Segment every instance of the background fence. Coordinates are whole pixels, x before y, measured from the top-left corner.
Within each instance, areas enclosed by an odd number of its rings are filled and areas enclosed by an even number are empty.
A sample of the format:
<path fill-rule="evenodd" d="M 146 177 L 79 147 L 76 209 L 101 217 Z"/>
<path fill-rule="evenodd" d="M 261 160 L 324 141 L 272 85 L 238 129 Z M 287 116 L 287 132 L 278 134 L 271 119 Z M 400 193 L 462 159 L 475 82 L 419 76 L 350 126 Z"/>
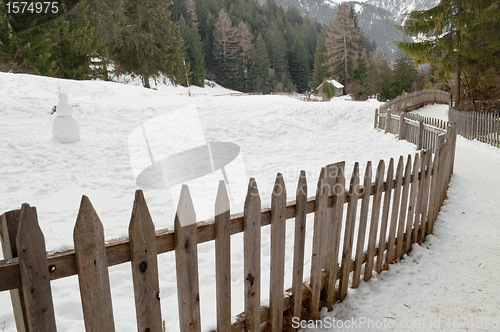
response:
<path fill-rule="evenodd" d="M 468 139 L 474 139 L 500 148 L 500 113 L 484 112 L 466 112 L 458 111 L 450 107 L 449 112 L 449 119 L 451 123 L 455 123 L 457 126 L 457 133 Z"/>
<path fill-rule="evenodd" d="M 392 111 L 392 114 L 398 114 L 402 112 L 406 112 L 414 110 L 422 107 L 429 104 L 449 104 L 450 100 L 450 94 L 444 91 L 427 89 L 405 94 L 394 99 L 388 101 L 382 105 L 380 109 L 381 113 L 385 113 L 389 110 Z"/>
<path fill-rule="evenodd" d="M 450 98 L 450 93 L 438 90 L 422 90 L 400 96 L 387 102 L 379 107 L 375 116 L 375 128 L 379 128 L 397 135 L 402 139 L 405 139 L 418 145 L 419 148 L 429 148 L 429 140 L 434 140 L 439 135 L 438 131 L 426 134 L 418 125 L 421 120 L 424 127 L 446 129 L 447 122 L 441 120 L 423 117 L 416 114 L 406 113 L 426 105 L 436 103 L 450 105 L 448 113 L 450 123 L 456 124 L 457 134 L 471 140 L 475 139 L 482 142 L 498 147 L 500 147 L 500 113 L 496 112 L 479 112 L 459 111 L 451 107 Z M 397 117 L 404 116 L 405 128 L 405 132 L 399 133 L 402 128 L 398 127 L 402 120 Z M 423 135 L 421 145 L 418 144 L 420 135 Z"/>

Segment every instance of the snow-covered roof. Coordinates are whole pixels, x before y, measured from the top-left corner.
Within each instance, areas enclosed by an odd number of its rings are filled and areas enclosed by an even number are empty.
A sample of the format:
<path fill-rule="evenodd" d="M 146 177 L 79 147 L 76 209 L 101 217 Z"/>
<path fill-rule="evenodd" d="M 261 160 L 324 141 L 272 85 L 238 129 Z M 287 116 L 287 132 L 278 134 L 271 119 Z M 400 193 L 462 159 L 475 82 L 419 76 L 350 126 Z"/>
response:
<path fill-rule="evenodd" d="M 335 80 L 331 79 L 332 80 L 325 80 L 325 82 L 327 82 L 331 84 L 336 88 L 338 89 L 343 88 L 345 87 L 340 83 Z M 324 83 L 324 82 L 319 86 L 316 88 L 319 89 Z"/>

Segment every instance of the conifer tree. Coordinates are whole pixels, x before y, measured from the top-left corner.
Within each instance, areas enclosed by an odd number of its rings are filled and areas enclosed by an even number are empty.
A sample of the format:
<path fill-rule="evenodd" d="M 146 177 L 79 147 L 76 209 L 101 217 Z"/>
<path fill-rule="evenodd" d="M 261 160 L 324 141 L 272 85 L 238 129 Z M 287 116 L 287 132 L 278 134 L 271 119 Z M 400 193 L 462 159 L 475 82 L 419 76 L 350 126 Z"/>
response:
<path fill-rule="evenodd" d="M 188 68 L 189 84 L 201 86 L 203 87 L 206 74 L 205 67 L 205 58 L 201 38 L 194 22 L 189 26 L 182 16 L 179 22 L 179 27 L 184 44 L 185 56 Z"/>
<path fill-rule="evenodd" d="M 238 60 L 239 45 L 237 31 L 224 8 L 222 8 L 215 23 L 213 33 L 213 55 L 217 68 L 217 81 L 226 86 L 235 88 L 238 84 L 238 80 L 241 76 Z"/>
<path fill-rule="evenodd" d="M 183 63 L 183 45 L 176 26 L 171 20 L 168 8 L 172 1 L 154 0 L 146 0 L 140 1 L 126 0 L 125 7 L 126 24 L 121 31 L 119 42 L 114 53 L 114 58 L 117 62 L 121 72 L 132 73 L 141 76 L 145 87 L 150 88 L 150 78 L 155 78 L 162 74 L 166 75 L 175 83 L 183 83 L 185 79 L 185 71 Z"/>
<path fill-rule="evenodd" d="M 296 38 L 290 50 L 289 61 L 289 68 L 293 83 L 296 85 L 296 90 L 299 92 L 303 92 L 307 90 L 310 79 L 310 72 L 307 51 L 302 40 L 298 38 Z"/>
<path fill-rule="evenodd" d="M 454 87 L 453 94 L 455 104 L 460 108 L 461 96 L 464 92 L 460 85 L 465 84 L 465 91 L 470 100 L 476 97 L 498 99 L 498 89 L 496 95 L 491 93 L 495 93 L 495 89 L 485 88 L 483 77 L 487 77 L 486 81 L 497 80 L 500 72 L 500 40 L 497 33 L 492 33 L 500 30 L 500 2 L 496 0 L 441 0 L 437 6 L 427 10 L 410 12 L 404 26 L 400 28 L 409 36 L 418 37 L 419 41 L 415 43 L 398 43 L 398 47 L 407 54 L 413 57 L 417 63 L 428 63 L 435 66 Z M 453 79 L 444 75 L 453 73 Z"/>
<path fill-rule="evenodd" d="M 339 7 L 338 13 L 335 18 L 327 28 L 325 32 L 325 47 L 327 60 L 326 64 L 335 79 L 341 82 L 346 86 L 351 79 L 356 79 L 353 76 L 358 68 L 362 63 L 363 51 L 361 40 L 361 32 L 359 27 L 358 27 L 354 11 L 349 5 L 343 3 Z M 358 74 L 358 78 L 363 75 Z"/>
<path fill-rule="evenodd" d="M 267 93 L 271 92 L 270 71 L 270 61 L 264 41 L 260 34 L 257 38 L 255 47 L 253 53 L 252 60 L 252 64 L 250 68 L 250 72 L 251 84 L 253 90 L 258 92 Z"/>

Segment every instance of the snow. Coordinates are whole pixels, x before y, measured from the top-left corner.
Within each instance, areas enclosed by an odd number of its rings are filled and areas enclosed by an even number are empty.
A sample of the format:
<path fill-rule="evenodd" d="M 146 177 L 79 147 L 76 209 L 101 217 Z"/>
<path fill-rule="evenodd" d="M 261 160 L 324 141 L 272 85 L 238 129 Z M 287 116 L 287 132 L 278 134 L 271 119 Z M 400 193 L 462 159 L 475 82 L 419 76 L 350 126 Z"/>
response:
<path fill-rule="evenodd" d="M 73 81 L 26 75 L 0 73 L 0 152 L 0 213 L 17 208 L 25 201 L 37 207 L 40 226 L 44 233 L 48 251 L 72 248 L 72 234 L 82 194 L 88 195 L 103 224 L 106 239 L 126 237 L 136 185 L 135 177 L 154 160 L 160 162 L 208 142 L 227 142 L 239 146 L 239 154 L 226 165 L 232 213 L 241 212 L 249 177 L 255 177 L 261 194 L 263 207 L 270 206 L 270 196 L 277 172 L 283 173 L 292 201 L 300 170 L 305 169 L 309 183 L 309 196 L 313 195 L 320 168 L 330 163 L 345 160 L 348 177 L 356 160 L 363 168 L 366 162 L 414 153 L 415 146 L 373 129 L 373 114 L 379 102 L 354 102 L 338 98 L 330 102 L 305 102 L 284 96 L 228 96 L 233 92 L 218 86 L 202 88 L 190 87 L 194 97 L 189 97 L 187 88 L 162 85 L 155 91 L 136 86 L 97 81 Z M 109 268 L 115 320 L 117 331 L 135 331 L 135 314 L 130 264 L 123 264 Z M 52 286 L 58 329 L 62 331 L 82 331 L 83 324 L 77 277 L 54 280 Z M 199 245 L 200 293 L 203 331 L 215 328 L 215 277 L 214 242 Z M 73 144 L 61 144 L 51 139 L 51 127 L 55 116 L 49 112 L 56 103 L 59 89 L 67 93 L 81 127 L 80 141 Z M 162 312 L 168 331 L 178 331 L 175 266 L 173 252 L 159 255 L 159 271 Z M 172 227 L 181 184 L 143 189 L 156 229 Z M 212 218 L 218 181 L 224 177 L 218 170 L 188 182 L 199 221 Z M 243 239 L 240 233 L 232 237 L 232 315 L 243 313 Z M 268 226 L 262 228 L 262 304 L 267 304 L 269 295 L 269 270 L 270 230 Z M 0 330 L 15 331 L 8 291 L 0 294 Z M 293 220 L 289 220 L 287 230 L 286 284 L 290 287 L 293 247 Z M 310 256 L 312 228 L 308 230 L 306 254 Z M 176 170 L 183 171 L 193 165 L 186 164 Z M 304 270 L 310 271 L 308 260 Z"/>
<path fill-rule="evenodd" d="M 500 186 L 500 150 L 492 146 L 458 137 L 454 173 L 451 180 L 447 198 L 436 222 L 433 235 L 429 235 L 422 246 L 415 244 L 411 253 L 402 260 L 366 283 L 362 283 L 358 289 L 351 289 L 343 302 L 336 304 L 331 312 L 322 312 L 324 328 L 313 331 L 497 331 L 500 327 L 498 308 L 500 304 L 499 276 L 500 270 L 497 260 L 499 248 L 500 230 L 497 225 L 500 218 L 500 198 L 497 191 Z M 446 120 L 447 105 L 431 105 L 413 112 Z M 333 330 L 330 326 L 339 327 Z"/>
<path fill-rule="evenodd" d="M 137 177 L 153 162 L 163 162 L 208 142 L 230 142 L 240 148 L 237 156 L 226 164 L 232 212 L 241 212 L 249 177 L 255 177 L 261 194 L 263 207 L 270 206 L 270 196 L 276 173 L 282 172 L 291 197 L 294 192 L 300 170 L 305 169 L 308 178 L 309 196 L 313 194 L 320 168 L 329 163 L 346 160 L 347 179 L 356 160 L 362 170 L 367 162 L 415 153 L 415 146 L 373 129 L 373 113 L 379 102 L 355 102 L 336 97 L 330 102 L 306 102 L 283 96 L 228 96 L 233 92 L 218 86 L 202 88 L 190 87 L 194 97 L 189 97 L 187 88 L 159 84 L 156 91 L 130 85 L 97 81 L 73 81 L 26 75 L 0 73 L 0 152 L 0 213 L 17 208 L 25 201 L 37 207 L 48 250 L 63 250 L 72 247 L 72 233 L 82 194 L 88 196 L 101 219 L 107 240 L 127 236 Z M 498 188 L 498 151 L 487 146 L 459 139 L 457 166 L 449 198 L 436 225 L 436 233 L 427 243 L 430 249 L 416 248 L 408 259 L 375 279 L 350 292 L 346 301 L 336 305 L 334 313 L 348 317 L 355 314 L 383 312 L 385 317 L 409 308 L 387 306 L 405 297 L 423 301 L 422 289 L 406 287 L 406 277 L 417 286 L 427 282 L 427 296 L 444 304 L 403 302 L 418 309 L 410 312 L 416 315 L 435 306 L 445 314 L 449 313 L 451 301 L 466 309 L 464 300 L 479 294 L 488 298 L 467 308 L 489 318 L 494 298 L 499 298 L 493 277 L 499 272 L 487 252 L 497 252 L 498 230 L 492 222 L 498 220 L 498 203 L 493 188 Z M 136 331 L 132 281 L 129 263 L 109 268 L 116 331 Z M 77 276 L 52 281 L 56 320 L 60 331 L 80 331 L 84 330 Z M 214 242 L 199 245 L 200 295 L 203 331 L 215 328 L 215 273 Z M 51 127 L 55 116 L 49 112 L 56 103 L 59 89 L 67 93 L 81 128 L 80 141 L 73 144 L 61 144 L 51 139 Z M 162 312 L 168 331 L 178 331 L 175 266 L 173 252 L 158 256 Z M 172 227 L 181 185 L 169 183 L 160 189 L 146 188 L 144 192 L 156 229 Z M 218 182 L 224 177 L 214 165 L 218 159 L 211 155 L 211 173 L 188 181 L 198 220 L 211 219 Z M 243 237 L 238 233 L 232 237 L 232 315 L 243 312 Z M 269 273 L 270 229 L 262 227 L 262 305 L 268 304 Z M 8 292 L 1 292 L 0 297 L 0 331 L 15 331 Z M 290 286 L 293 248 L 293 220 L 288 220 L 287 227 L 285 282 Z M 311 253 L 312 215 L 309 215 L 305 257 Z M 485 284 L 486 279 L 464 279 L 481 276 L 477 270 L 496 272 L 488 277 L 491 285 Z M 480 161 L 482 169 L 476 173 L 472 165 Z M 178 171 L 190 170 L 191 164 L 178 166 Z M 488 181 L 490 192 L 483 190 L 483 181 Z M 417 271 L 419 267 L 431 269 L 428 274 Z M 470 229 L 470 216 L 474 216 L 475 228 Z M 482 203 L 476 206 L 471 201 L 480 198 Z M 351 301 L 357 297 L 364 305 Z M 476 253 L 481 260 L 469 258 Z M 307 260 L 305 271 L 311 270 Z"/>

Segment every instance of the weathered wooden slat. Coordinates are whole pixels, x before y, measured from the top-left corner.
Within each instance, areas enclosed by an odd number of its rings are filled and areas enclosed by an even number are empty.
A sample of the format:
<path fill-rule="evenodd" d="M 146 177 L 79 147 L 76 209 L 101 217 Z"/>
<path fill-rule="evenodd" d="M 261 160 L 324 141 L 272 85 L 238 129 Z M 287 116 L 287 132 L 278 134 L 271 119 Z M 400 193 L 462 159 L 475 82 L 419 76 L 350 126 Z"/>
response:
<path fill-rule="evenodd" d="M 365 240 L 367 228 L 368 224 L 367 224 L 369 204 L 370 202 L 370 195 L 367 188 L 369 188 L 371 183 L 372 177 L 372 167 L 371 162 L 368 162 L 366 166 L 364 177 L 363 185 L 363 189 L 361 194 L 362 200 L 361 204 L 360 217 L 358 232 L 354 265 L 352 281 L 352 288 L 357 288 L 360 283 L 361 267 L 363 262 L 363 258 Z"/>
<path fill-rule="evenodd" d="M 419 154 L 419 166 L 418 191 L 416 194 L 416 199 L 413 213 L 414 215 L 413 220 L 412 243 L 418 242 L 419 238 L 419 230 L 420 232 L 422 218 L 421 217 L 421 209 L 423 202 L 423 197 L 425 189 L 425 183 L 426 151 L 422 149 Z"/>
<path fill-rule="evenodd" d="M 399 259 L 403 257 L 404 253 L 403 248 L 405 229 L 405 225 L 407 214 L 407 208 L 409 197 L 409 191 L 411 179 L 411 174 L 412 160 L 411 155 L 408 155 L 406 164 L 405 168 L 403 186 L 401 198 L 401 203 L 399 217 L 397 234 L 396 247 L 396 258 Z"/>
<path fill-rule="evenodd" d="M 19 222 L 20 210 L 13 210 L 0 215 L 0 242 L 2 246 L 3 257 L 7 260 L 18 256 L 17 251 L 16 241 Z M 28 324 L 22 287 L 10 290 L 10 294 L 13 312 L 17 331 L 20 332 L 26 332 Z M 32 207 L 33 213 L 36 219 L 37 217 L 36 207 Z"/>
<path fill-rule="evenodd" d="M 420 161 L 420 154 L 416 153 L 413 161 L 413 165 L 411 179 L 410 201 L 408 203 L 408 212 L 406 216 L 406 225 L 405 252 L 409 252 L 412 244 L 415 242 L 413 236 L 416 226 L 417 225 L 413 223 L 415 218 L 415 212 L 417 205 L 417 199 L 419 183 Z"/>
<path fill-rule="evenodd" d="M 87 331 L 115 331 L 114 323 L 109 279 L 103 227 L 101 222 L 88 197 L 83 195 L 73 234 L 75 249 L 75 258 L 78 275 L 85 327 Z"/>
<path fill-rule="evenodd" d="M 428 220 L 427 229 L 427 233 L 430 234 L 433 232 L 433 226 L 438 214 L 439 209 L 442 203 L 440 200 L 438 189 L 439 175 L 439 168 L 440 154 L 441 148 L 437 148 L 435 151 L 434 156 L 432 167 L 430 191 L 429 208 Z"/>
<path fill-rule="evenodd" d="M 174 222 L 175 238 L 175 253 L 177 284 L 180 329 L 182 332 L 197 331 L 201 331 L 201 325 L 200 310 L 198 262 L 197 251 L 196 215 L 189 190 L 187 186 L 183 185 L 181 191 Z"/>
<path fill-rule="evenodd" d="M 405 112 L 401 112 L 399 122 L 399 134 L 398 139 L 401 140 L 405 139 L 406 135 L 405 130 L 406 132 L 405 114 L 406 114 Z"/>
<path fill-rule="evenodd" d="M 334 246 L 332 246 L 332 240 L 335 236 L 335 232 L 334 215 L 335 211 L 334 207 L 329 205 L 323 227 L 322 252 L 323 257 L 322 262 L 322 268 L 329 271 L 330 263 L 334 250 Z M 328 186 L 328 195 L 333 197 L 335 186 L 335 182 L 339 173 L 340 169 L 344 169 L 345 165 L 345 161 L 341 162 L 330 164 L 325 167 L 326 176 L 325 185 Z"/>
<path fill-rule="evenodd" d="M 159 288 L 157 256 L 155 242 L 155 229 L 142 190 L 137 190 L 135 194 L 135 199 L 131 219 L 129 226 L 129 235 L 131 255 L 131 262 L 136 310 L 137 326 L 139 331 L 161 331 L 162 325 Z"/>
<path fill-rule="evenodd" d="M 423 242 L 427 233 L 427 225 L 428 213 L 429 197 L 430 193 L 429 192 L 431 183 L 430 182 L 432 167 L 432 153 L 429 149 L 426 153 L 425 166 L 425 170 L 424 177 L 425 175 L 424 184 L 424 189 L 421 210 L 421 217 L 422 223 L 419 235 L 419 242 Z"/>
<path fill-rule="evenodd" d="M 217 308 L 217 331 L 228 331 L 231 327 L 231 279 L 230 232 L 229 228 L 230 224 L 230 203 L 225 182 L 220 180 L 215 205 L 215 238 L 216 272 L 216 286 Z"/>
<path fill-rule="evenodd" d="M 286 223 L 285 213 L 286 203 L 286 189 L 284 180 L 282 174 L 278 173 L 274 186 L 271 201 L 271 255 L 270 278 L 270 326 L 272 331 L 281 331 L 283 328 L 283 309 L 284 287 L 284 273 L 285 255 Z"/>
<path fill-rule="evenodd" d="M 19 216 L 19 224 L 16 239 L 16 244 L 20 265 L 20 275 L 21 279 L 29 331 L 36 332 L 56 331 L 56 327 L 52 296 L 50 283 L 49 272 L 47 268 L 47 257 L 44 236 L 39 226 L 37 218 L 28 204 L 23 204 Z"/>
<path fill-rule="evenodd" d="M 307 184 L 305 171 L 301 170 L 296 192 L 296 211 L 295 221 L 294 244 L 293 273 L 292 287 L 293 301 L 293 311 L 294 317 L 302 318 L 302 306 L 303 272 L 305 245 L 306 223 Z"/>
<path fill-rule="evenodd" d="M 389 214 L 391 198 L 393 185 L 394 161 L 391 157 L 387 171 L 386 180 L 386 187 L 384 193 L 384 199 L 382 213 L 382 217 L 380 226 L 379 239 L 379 245 L 377 255 L 376 270 L 379 274 L 383 270 L 384 254 L 386 249 L 382 244 L 386 243 L 387 229 Z"/>
<path fill-rule="evenodd" d="M 324 239 L 323 232 L 323 228 L 327 214 L 328 193 L 329 191 L 326 181 L 326 170 L 324 166 L 321 170 L 318 182 L 316 194 L 316 205 L 314 219 L 314 226 L 312 251 L 311 264 L 310 283 L 312 291 L 310 307 L 310 314 L 312 319 L 319 319 L 319 313 L 320 295 L 322 286 L 321 282 L 322 278 L 322 240 Z"/>
<path fill-rule="evenodd" d="M 254 178 L 250 178 L 248 190 L 244 206 L 244 262 L 245 292 L 245 331 L 256 332 L 260 330 L 260 287 L 261 279 L 260 268 L 261 264 L 260 260 L 261 246 L 261 201 L 257 185 Z"/>
<path fill-rule="evenodd" d="M 339 295 L 339 300 L 341 301 L 346 297 L 349 283 L 349 275 L 351 263 L 352 250 L 354 241 L 354 230 L 356 218 L 359 188 L 359 164 L 355 163 L 350 183 L 349 194 L 349 200 L 347 210 L 342 256 L 341 274 L 339 288 L 340 288 Z"/>
<path fill-rule="evenodd" d="M 421 150 L 423 148 L 424 130 L 424 125 L 423 120 L 420 120 L 419 123 L 418 140 L 417 146 L 417 150 Z"/>
<path fill-rule="evenodd" d="M 330 310 L 338 297 L 336 291 L 336 280 L 337 280 L 340 268 L 339 257 L 341 232 L 342 226 L 344 203 L 348 194 L 345 190 L 345 176 L 344 171 L 345 163 L 343 162 L 338 165 L 339 166 L 335 177 L 335 183 L 333 189 L 333 202 L 332 219 L 333 237 L 330 243 L 332 247 L 331 256 L 329 261 L 327 291 L 327 306 Z"/>
<path fill-rule="evenodd" d="M 374 259 L 376 252 L 376 238 L 378 229 L 379 221 L 381 200 L 383 189 L 384 182 L 385 164 L 384 160 L 380 160 L 377 167 L 375 185 L 375 192 L 372 205 L 372 210 L 371 217 L 368 243 L 367 252 L 366 256 L 367 256 L 364 274 L 364 280 L 367 281 L 372 277 L 372 272 L 374 264 Z"/>
<path fill-rule="evenodd" d="M 400 204 L 402 187 L 403 183 L 403 176 L 404 160 L 402 156 L 400 156 L 396 170 L 396 179 L 392 204 L 390 223 L 389 232 L 387 253 L 385 259 L 384 268 L 387 268 L 388 264 L 394 262 L 396 258 L 395 255 L 395 240 L 398 222 Z"/>

